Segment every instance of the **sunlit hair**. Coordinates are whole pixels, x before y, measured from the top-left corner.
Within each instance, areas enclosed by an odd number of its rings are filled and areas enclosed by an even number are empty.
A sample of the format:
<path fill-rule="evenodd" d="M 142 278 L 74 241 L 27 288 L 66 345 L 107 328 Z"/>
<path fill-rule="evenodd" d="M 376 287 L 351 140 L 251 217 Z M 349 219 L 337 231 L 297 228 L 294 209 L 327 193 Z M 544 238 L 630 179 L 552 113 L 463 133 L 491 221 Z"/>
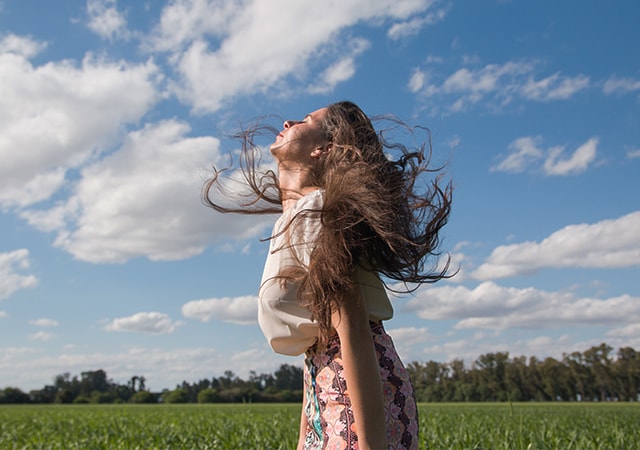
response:
<path fill-rule="evenodd" d="M 280 270 L 283 283 L 299 282 L 298 301 L 310 310 L 320 329 L 319 345 L 326 343 L 332 331 L 331 317 L 349 298 L 354 286 L 353 272 L 357 264 L 378 274 L 383 281 L 394 280 L 402 283 L 404 293 L 413 290 L 423 283 L 431 283 L 448 276 L 449 258 L 438 267 L 440 229 L 447 223 L 451 205 L 451 183 L 441 186 L 440 169 L 430 168 L 431 150 L 430 138 L 418 145 L 408 146 L 387 140 L 386 135 L 401 130 L 412 138 L 414 130 L 395 119 L 387 118 L 391 126 L 377 133 L 370 120 L 356 104 L 344 101 L 328 106 L 322 125 L 331 149 L 319 162 L 313 174 L 313 184 L 324 190 L 324 203 L 320 213 L 322 226 L 308 265 Z M 271 170 L 259 172 L 259 150 L 254 142 L 254 137 L 270 128 L 255 127 L 240 134 L 243 144 L 240 168 L 250 193 L 233 207 L 224 207 L 210 198 L 212 188 L 220 186 L 220 170 L 204 184 L 204 203 L 218 211 L 255 214 L 281 211 L 282 195 L 278 188 L 277 175 Z M 303 216 L 319 212 L 304 210 L 292 218 L 288 226 L 294 226 Z"/>

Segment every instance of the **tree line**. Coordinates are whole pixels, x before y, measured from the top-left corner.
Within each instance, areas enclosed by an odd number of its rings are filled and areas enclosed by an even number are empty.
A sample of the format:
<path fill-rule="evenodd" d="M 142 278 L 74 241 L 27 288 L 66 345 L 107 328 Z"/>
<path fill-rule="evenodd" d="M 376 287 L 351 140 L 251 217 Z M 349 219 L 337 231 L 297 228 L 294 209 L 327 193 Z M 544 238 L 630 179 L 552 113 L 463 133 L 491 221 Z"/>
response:
<path fill-rule="evenodd" d="M 26 393 L 15 387 L 8 387 L 0 391 L 0 403 L 59 403 L 63 404 L 76 403 L 163 403 L 264 402 L 298 402 L 302 400 L 303 370 L 293 365 L 283 364 L 272 374 L 257 374 L 252 370 L 248 380 L 243 380 L 230 371 L 225 371 L 222 376 L 191 383 L 184 381 L 173 390 L 165 389 L 160 392 L 152 392 L 146 388 L 146 377 L 134 375 L 126 384 L 119 384 L 112 381 L 104 370 L 87 371 L 72 377 L 70 373 L 65 373 L 55 376 L 52 384 Z"/>
<path fill-rule="evenodd" d="M 616 359 L 613 355 L 613 348 L 604 343 L 584 351 L 564 354 L 561 361 L 550 357 L 540 360 L 535 357 L 527 358 L 523 356 L 511 358 L 507 352 L 489 353 L 481 356 L 467 369 L 461 359 L 444 364 L 431 361 L 424 363 L 411 363 L 408 368 L 418 401 L 425 402 L 477 402 L 500 401 L 640 401 L 640 353 L 630 347 L 619 348 Z"/>
<path fill-rule="evenodd" d="M 613 348 L 604 343 L 584 351 L 564 354 L 561 361 L 550 357 L 540 360 L 535 357 L 510 357 L 508 352 L 489 353 L 482 355 L 467 368 L 460 358 L 448 363 L 429 361 L 424 363 L 412 362 L 407 367 L 419 402 L 551 401 L 640 401 L 640 353 L 630 347 L 620 348 L 614 358 Z M 244 402 L 298 402 L 302 400 L 303 370 L 299 367 L 283 363 L 273 374 L 257 374 L 252 371 L 246 381 L 228 370 L 222 376 L 191 383 L 185 381 L 171 390 L 165 389 L 161 392 L 151 392 L 146 388 L 144 376 L 134 376 L 125 384 L 114 383 L 102 369 L 80 373 L 79 377 L 66 373 L 58 375 L 53 379 L 53 384 L 26 393 L 13 386 L 0 391 L 0 403 L 221 403 Z"/>

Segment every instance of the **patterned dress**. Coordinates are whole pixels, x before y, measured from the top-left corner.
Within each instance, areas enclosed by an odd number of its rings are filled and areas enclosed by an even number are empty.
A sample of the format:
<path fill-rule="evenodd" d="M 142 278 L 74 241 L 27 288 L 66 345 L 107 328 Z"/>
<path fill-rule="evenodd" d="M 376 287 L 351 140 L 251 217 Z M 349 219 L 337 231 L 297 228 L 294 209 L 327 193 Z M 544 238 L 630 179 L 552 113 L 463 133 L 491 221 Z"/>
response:
<path fill-rule="evenodd" d="M 338 336 L 334 336 L 322 352 L 313 347 L 306 352 L 304 379 L 307 400 L 304 409 L 308 420 L 305 441 L 305 449 L 334 449 L 347 450 L 358 449 L 358 439 L 349 394 L 344 375 Z M 399 358 L 390 337 L 385 331 L 381 323 L 372 323 L 371 327 L 374 344 L 378 358 L 383 388 L 387 440 L 389 449 L 418 449 L 418 412 L 413 389 L 407 372 Z"/>

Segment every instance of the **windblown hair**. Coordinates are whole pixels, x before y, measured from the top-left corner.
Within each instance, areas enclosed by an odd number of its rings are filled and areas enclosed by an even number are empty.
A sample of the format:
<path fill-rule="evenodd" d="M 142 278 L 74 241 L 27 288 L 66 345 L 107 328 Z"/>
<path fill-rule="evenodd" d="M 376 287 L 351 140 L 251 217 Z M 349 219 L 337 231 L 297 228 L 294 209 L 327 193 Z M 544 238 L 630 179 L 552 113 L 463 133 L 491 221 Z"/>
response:
<path fill-rule="evenodd" d="M 404 145 L 387 141 L 384 132 L 377 133 L 370 120 L 356 104 L 345 101 L 329 105 L 322 125 L 332 149 L 319 162 L 313 175 L 313 184 L 324 190 L 324 202 L 320 214 L 322 227 L 311 255 L 308 267 L 282 270 L 280 275 L 285 282 L 299 282 L 298 301 L 310 310 L 320 329 L 319 345 L 323 345 L 331 335 L 331 315 L 347 301 L 354 287 L 353 272 L 358 264 L 380 276 L 403 283 L 403 293 L 415 290 L 419 284 L 430 283 L 448 277 L 449 259 L 438 269 L 439 245 L 439 232 L 446 223 L 450 212 L 452 187 L 450 183 L 441 187 L 440 169 L 430 169 L 431 147 L 430 140 L 412 149 Z M 224 207 L 210 199 L 210 191 L 219 181 L 220 170 L 206 182 L 203 191 L 205 204 L 221 212 L 266 213 L 281 211 L 282 195 L 278 188 L 276 175 L 273 171 L 257 172 L 260 157 L 253 137 L 266 129 L 257 127 L 242 134 L 243 150 L 240 166 L 252 196 L 236 207 Z M 288 226 L 293 226 L 304 214 L 317 214 L 317 211 L 301 211 Z M 394 128 L 402 127 L 412 131 L 399 121 L 393 120 Z M 385 150 L 399 155 L 397 159 L 385 154 Z"/>

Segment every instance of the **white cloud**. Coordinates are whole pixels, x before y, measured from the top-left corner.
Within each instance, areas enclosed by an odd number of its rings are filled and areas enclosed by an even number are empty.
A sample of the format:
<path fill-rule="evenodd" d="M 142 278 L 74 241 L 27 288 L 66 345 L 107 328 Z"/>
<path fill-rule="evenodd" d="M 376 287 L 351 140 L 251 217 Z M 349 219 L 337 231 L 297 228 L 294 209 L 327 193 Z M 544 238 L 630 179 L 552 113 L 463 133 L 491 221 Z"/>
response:
<path fill-rule="evenodd" d="M 39 42 L 29 37 L 25 37 L 12 34 L 9 34 L 0 39 L 0 54 L 12 53 L 26 58 L 30 58 L 36 55 L 46 48 L 47 44 L 43 42 Z"/>
<path fill-rule="evenodd" d="M 570 353 L 574 351 L 583 351 L 592 346 L 599 345 L 601 341 L 595 339 L 590 342 L 575 343 L 568 335 L 554 336 L 537 336 L 531 339 L 523 338 L 514 339 L 500 333 L 494 334 L 476 333 L 472 336 L 427 346 L 422 349 L 423 358 L 434 359 L 438 361 L 444 361 L 463 360 L 468 368 L 479 358 L 477 357 L 490 353 L 502 352 L 509 353 L 510 357 L 526 356 L 541 359 L 552 357 L 559 359 L 563 358 L 563 353 Z"/>
<path fill-rule="evenodd" d="M 612 76 L 604 83 L 603 90 L 605 94 L 623 94 L 640 90 L 640 80 L 636 80 L 631 78 L 623 78 Z"/>
<path fill-rule="evenodd" d="M 403 343 L 408 345 L 419 344 L 423 344 L 431 338 L 428 328 L 424 327 L 402 327 L 400 328 L 395 328 L 387 330 L 388 334 L 392 336 L 396 344 Z"/>
<path fill-rule="evenodd" d="M 168 260 L 183 259 L 201 253 L 208 244 L 226 238 L 246 239 L 262 232 L 270 221 L 268 217 L 217 214 L 202 205 L 200 196 L 203 179 L 203 168 L 219 161 L 218 146 L 220 141 L 211 137 L 188 137 L 189 126 L 183 122 L 171 120 L 149 125 L 128 134 L 122 147 L 105 158 L 82 169 L 81 178 L 73 187 L 72 193 L 66 201 L 49 209 L 24 211 L 22 215 L 32 225 L 42 230 L 58 232 L 55 245 L 64 249 L 80 260 L 95 262 L 121 262 L 143 255 L 153 260 Z"/>
<path fill-rule="evenodd" d="M 210 299 L 189 301 L 182 306 L 182 314 L 186 317 L 199 320 L 206 322 L 212 319 L 234 323 L 245 324 L 254 324 L 257 322 L 258 308 L 258 299 L 254 296 L 242 296 L 233 298 L 214 298 Z"/>
<path fill-rule="evenodd" d="M 480 69 L 474 70 L 463 68 L 458 70 L 447 78 L 442 85 L 443 91 L 447 93 L 465 92 L 478 93 L 485 93 L 497 91 L 505 84 L 510 85 L 512 81 L 505 83 L 504 80 L 511 80 L 520 75 L 527 74 L 533 70 L 533 66 L 529 63 L 523 63 L 509 62 L 502 65 L 492 64 L 486 66 Z"/>
<path fill-rule="evenodd" d="M 4 311 L 0 310 L 0 318 L 2 318 L 7 317 L 7 313 Z"/>
<path fill-rule="evenodd" d="M 491 168 L 492 171 L 498 171 L 514 173 L 522 172 L 529 166 L 531 162 L 539 160 L 543 155 L 543 151 L 538 148 L 541 138 L 527 136 L 516 139 L 507 146 L 513 151 L 497 165 Z"/>
<path fill-rule="evenodd" d="M 350 42 L 350 53 L 346 56 L 334 63 L 321 73 L 314 85 L 309 88 L 309 93 L 326 93 L 330 92 L 340 83 L 349 79 L 355 74 L 356 70 L 355 58 L 369 48 L 369 42 L 363 39 L 355 39 Z"/>
<path fill-rule="evenodd" d="M 605 220 L 591 224 L 570 225 L 555 232 L 540 242 L 527 242 L 497 247 L 482 265 L 472 273 L 473 277 L 480 280 L 487 280 L 533 273 L 544 268 L 586 267 L 593 268 L 613 268 L 632 267 L 640 265 L 640 210 L 615 219 Z"/>
<path fill-rule="evenodd" d="M 256 0 L 217 2 L 201 0 L 186 0 L 173 3 L 164 9 L 160 23 L 148 44 L 151 49 L 172 51 L 170 58 L 181 78 L 173 84 L 173 91 L 196 112 L 216 111 L 228 99 L 235 96 L 264 91 L 268 88 L 286 92 L 300 88 L 301 74 L 311 72 L 323 72 L 327 68 L 314 63 L 317 55 L 330 55 L 334 58 L 333 69 L 325 73 L 332 79 L 322 78 L 318 89 L 326 91 L 326 84 L 333 85 L 353 75 L 353 49 L 344 43 L 346 37 L 341 34 L 346 28 L 361 22 L 372 22 L 379 26 L 386 19 L 404 20 L 414 15 L 425 11 L 432 5 L 430 0 L 380 0 L 373 2 L 363 0 L 329 3 L 322 2 L 306 3 L 277 0 L 266 2 Z M 176 34 L 177 29 L 186 30 Z"/>
<path fill-rule="evenodd" d="M 29 267 L 29 251 L 26 249 L 20 249 L 9 252 L 0 253 L 0 299 L 7 298 L 20 289 L 31 288 L 38 284 L 37 276 L 20 273 L 26 271 Z"/>
<path fill-rule="evenodd" d="M 415 93 L 421 90 L 424 85 L 425 81 L 425 72 L 419 69 L 415 69 L 412 74 L 408 83 L 408 87 L 411 92 Z"/>
<path fill-rule="evenodd" d="M 231 1 L 189 0 L 177 0 L 170 2 L 163 8 L 159 24 L 152 32 L 144 46 L 149 50 L 178 52 L 191 43 L 205 35 L 218 36 L 223 36 L 227 34 L 234 18 L 238 15 L 248 2 L 243 0 Z"/>
<path fill-rule="evenodd" d="M 55 338 L 55 334 L 43 331 L 40 331 L 29 335 L 29 339 L 35 341 L 47 342 Z"/>
<path fill-rule="evenodd" d="M 589 78 L 583 75 L 579 75 L 575 77 L 563 77 L 558 73 L 540 80 L 529 79 L 521 88 L 522 95 L 528 99 L 539 101 L 561 100 L 568 99 L 576 93 L 588 87 L 590 82 Z"/>
<path fill-rule="evenodd" d="M 56 320 L 45 318 L 40 318 L 42 319 L 38 319 L 30 321 L 29 320 L 29 324 L 36 326 L 43 327 L 55 327 L 59 325 L 59 324 Z"/>
<path fill-rule="evenodd" d="M 565 147 L 557 146 L 544 149 L 540 147 L 542 141 L 541 137 L 524 136 L 513 141 L 507 147 L 512 151 L 497 164 L 491 167 L 490 171 L 496 171 L 514 173 L 519 173 L 529 169 L 540 167 L 546 175 L 561 176 L 578 174 L 587 170 L 590 164 L 594 162 L 597 154 L 598 139 L 593 137 L 581 145 L 567 158 L 562 159 Z"/>
<path fill-rule="evenodd" d="M 89 368 L 102 368 L 110 378 L 119 383 L 125 383 L 135 374 L 145 376 L 147 388 L 157 392 L 165 388 L 172 389 L 183 381 L 196 382 L 202 379 L 221 376 L 225 370 L 232 370 L 239 376 L 246 379 L 251 369 L 259 373 L 273 373 L 283 362 L 291 363 L 300 362 L 291 358 L 274 355 L 266 344 L 247 353 L 251 357 L 236 358 L 236 353 L 229 353 L 223 344 L 217 349 L 214 341 L 211 346 L 196 348 L 177 348 L 171 349 L 156 347 L 144 348 L 138 347 L 112 352 L 98 352 L 91 350 L 84 352 L 80 350 L 54 355 L 31 348 L 22 348 L 0 347 L 0 377 L 6 385 L 17 385 L 25 390 L 42 388 L 46 384 L 50 384 L 55 375 L 67 372 L 78 375 Z"/>
<path fill-rule="evenodd" d="M 4 162 L 0 167 L 0 205 L 24 207 L 49 198 L 65 183 L 65 173 L 70 169 L 79 168 L 98 153 L 104 151 L 125 125 L 139 120 L 158 98 L 154 79 L 159 72 L 152 62 L 137 65 L 101 61 L 87 56 L 79 67 L 70 61 L 52 62 L 35 67 L 21 54 L 0 53 L 0 117 L 0 158 Z"/>
<path fill-rule="evenodd" d="M 116 0 L 87 0 L 87 12 L 89 19 L 87 26 L 95 33 L 104 38 L 111 40 L 115 38 L 127 38 L 131 35 L 127 29 L 127 24 L 125 16 L 117 10 Z"/>
<path fill-rule="evenodd" d="M 627 156 L 629 159 L 633 159 L 640 158 L 640 149 L 636 149 L 634 150 L 630 150 L 627 152 Z"/>
<path fill-rule="evenodd" d="M 606 335 L 611 337 L 636 338 L 640 337 L 640 323 L 632 323 L 627 325 L 620 327 L 615 328 L 607 332 Z"/>
<path fill-rule="evenodd" d="M 628 323 L 637 323 L 640 319 L 640 298 L 626 295 L 604 299 L 588 298 L 581 298 L 570 292 L 553 292 L 541 290 L 533 287 L 525 288 L 504 287 L 491 282 L 484 282 L 472 289 L 461 286 L 447 286 L 420 290 L 417 295 L 406 303 L 405 307 L 424 319 L 437 320 L 458 320 L 455 329 L 489 329 L 500 330 L 525 328 L 529 329 L 600 325 L 618 325 Z"/>
<path fill-rule="evenodd" d="M 547 175 L 561 175 L 576 174 L 584 172 L 595 159 L 597 151 L 598 138 L 591 138 L 579 147 L 575 151 L 570 158 L 562 160 L 561 157 L 563 150 L 562 148 L 555 148 L 551 150 L 544 164 L 544 170 Z"/>
<path fill-rule="evenodd" d="M 168 334 L 173 333 L 183 322 L 171 320 L 167 314 L 156 312 L 140 312 L 128 317 L 117 318 L 108 323 L 104 328 L 108 331 L 118 331 L 137 332 L 157 334 Z"/>
<path fill-rule="evenodd" d="M 443 8 L 424 16 L 414 17 L 409 20 L 394 23 L 387 33 L 388 37 L 393 40 L 396 40 L 417 35 L 425 26 L 435 24 L 444 20 L 447 12 L 447 8 Z M 435 4 L 436 2 L 432 0 L 431 4 Z"/>
<path fill-rule="evenodd" d="M 557 100 L 565 100 L 590 86 L 590 79 L 582 74 L 574 77 L 564 76 L 558 73 L 541 79 L 536 79 L 536 64 L 528 61 L 510 61 L 503 64 L 489 64 L 480 68 L 472 68 L 464 67 L 454 72 L 440 83 L 425 83 L 420 92 L 426 97 L 441 96 L 451 100 L 450 111 L 457 112 L 465 110 L 472 106 L 483 102 L 489 108 L 498 109 L 518 98 L 543 102 Z"/>

